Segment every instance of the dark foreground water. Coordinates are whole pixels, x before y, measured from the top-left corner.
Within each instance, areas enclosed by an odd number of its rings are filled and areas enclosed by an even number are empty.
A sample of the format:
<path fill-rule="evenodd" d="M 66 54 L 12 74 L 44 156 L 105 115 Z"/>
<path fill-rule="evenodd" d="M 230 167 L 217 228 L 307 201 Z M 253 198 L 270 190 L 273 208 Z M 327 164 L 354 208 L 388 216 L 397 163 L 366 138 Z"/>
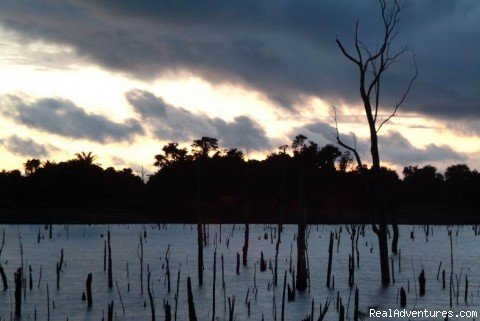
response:
<path fill-rule="evenodd" d="M 291 254 L 294 268 L 296 260 L 295 226 L 284 226 L 279 255 L 279 283 L 277 288 L 271 287 L 273 271 L 259 272 L 259 262 L 261 250 L 267 262 L 274 263 L 276 239 L 271 240 L 270 230 L 277 226 L 251 225 L 247 267 L 240 265 L 239 275 L 236 274 L 236 253 L 241 253 L 243 242 L 243 225 L 208 225 L 209 243 L 204 249 L 205 265 L 203 287 L 198 287 L 197 266 L 197 233 L 195 225 L 179 225 L 155 226 L 151 225 L 53 226 L 52 240 L 44 226 L 32 225 L 5 225 L 5 243 L 0 260 L 8 278 L 9 290 L 0 293 L 0 320 L 10 320 L 14 304 L 14 273 L 22 264 L 21 248 L 28 282 L 28 266 L 32 268 L 33 288 L 26 287 L 25 299 L 22 303 L 22 320 L 33 320 L 36 312 L 38 320 L 47 320 L 47 283 L 50 291 L 51 320 L 101 320 L 104 315 L 106 321 L 107 304 L 114 299 L 114 312 L 116 320 L 151 320 L 147 289 L 147 268 L 151 274 L 151 285 L 158 320 L 165 320 L 164 300 L 172 305 L 172 321 L 175 308 L 175 297 L 178 270 L 181 271 L 178 303 L 177 320 L 188 320 L 187 291 L 187 276 L 192 277 L 193 293 L 198 320 L 212 320 L 213 257 L 216 249 L 217 255 L 216 299 L 216 320 L 228 320 L 228 305 L 225 301 L 222 283 L 221 256 L 224 255 L 224 274 L 227 298 L 236 296 L 235 313 L 236 320 L 268 320 L 274 320 L 276 306 L 277 320 L 280 320 L 284 272 L 289 270 Z M 422 226 L 401 226 L 399 245 L 401 252 L 400 266 L 398 255 L 393 256 L 396 282 L 387 288 L 381 287 L 377 240 L 370 227 L 366 226 L 364 235 L 359 235 L 358 246 L 360 263 L 355 272 L 355 283 L 360 293 L 360 312 L 368 314 L 370 306 L 379 309 L 399 308 L 397 293 L 400 287 L 411 290 L 407 293 L 407 309 L 420 309 L 449 310 L 450 240 L 445 226 L 430 226 L 428 238 Z M 309 226 L 308 239 L 308 255 L 311 279 L 310 290 L 305 293 L 297 293 L 295 302 L 285 302 L 285 320 L 300 320 L 311 311 L 311 299 L 315 299 L 315 321 L 318 316 L 319 305 L 331 297 L 332 302 L 325 320 L 338 320 L 335 302 L 338 290 L 346 310 L 347 318 L 353 320 L 354 294 L 348 284 L 348 259 L 351 252 L 351 240 L 345 226 Z M 459 280 L 459 300 L 453 299 L 452 311 L 469 310 L 480 310 L 480 237 L 475 235 L 473 226 L 452 227 L 455 289 Z M 107 274 L 104 270 L 104 244 L 108 229 L 111 233 L 114 288 L 109 289 Z M 326 288 L 329 231 L 336 231 L 340 238 L 335 240 L 333 259 L 334 290 Z M 88 309 L 82 298 L 88 273 L 93 273 L 93 309 Z M 144 291 L 141 295 L 140 277 L 139 239 L 146 232 L 144 242 Z M 167 291 L 165 254 L 170 244 L 171 293 Z M 65 265 L 60 274 L 60 288 L 56 287 L 56 265 L 60 258 L 60 249 L 64 249 Z M 418 275 L 423 268 L 426 276 L 426 296 L 418 296 Z M 447 288 L 442 290 L 441 273 L 437 282 L 437 272 L 441 261 L 447 277 Z M 465 275 L 469 281 L 468 298 L 465 304 Z M 247 294 L 251 312 L 250 317 L 245 303 Z M 119 291 L 122 297 L 125 313 L 120 302 Z M 291 274 L 287 279 L 291 285 Z M 42 240 L 37 240 L 39 232 Z M 414 239 L 410 237 L 414 230 Z"/>

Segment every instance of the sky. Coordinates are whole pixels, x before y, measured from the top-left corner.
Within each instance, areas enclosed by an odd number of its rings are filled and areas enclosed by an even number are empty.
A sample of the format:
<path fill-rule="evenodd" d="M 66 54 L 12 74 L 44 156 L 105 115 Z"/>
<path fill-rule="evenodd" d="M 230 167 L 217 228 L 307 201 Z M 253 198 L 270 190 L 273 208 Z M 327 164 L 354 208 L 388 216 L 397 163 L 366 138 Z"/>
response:
<path fill-rule="evenodd" d="M 356 20 L 359 24 L 359 38 L 373 51 L 381 39 L 382 34 L 379 3 L 373 0 L 185 1 L 54 1 L 46 0 L 24 1 L 4 0 L 0 5 L 0 168 L 9 169 L 20 168 L 27 158 L 66 160 L 81 151 L 92 151 L 103 166 L 142 168 L 152 171 L 153 158 L 166 142 L 175 141 L 188 148 L 194 139 L 204 136 L 217 137 L 221 146 L 239 148 L 251 158 L 263 158 L 279 146 L 290 142 L 295 135 L 302 134 L 321 145 L 336 142 L 332 108 L 337 109 L 339 130 L 345 141 L 352 142 L 352 134 L 356 136 L 358 149 L 365 163 L 369 163 L 368 129 L 358 89 L 358 69 L 342 55 L 335 41 L 337 37 L 352 51 Z M 413 51 L 418 69 L 418 75 L 407 98 L 394 118 L 379 131 L 381 163 L 401 171 L 404 166 L 432 164 L 443 171 L 449 164 L 462 163 L 480 169 L 480 3 L 476 0 L 424 0 L 409 2 L 402 12 L 394 48 L 409 48 L 383 76 L 379 118 L 383 119 L 390 114 L 414 73 Z"/>

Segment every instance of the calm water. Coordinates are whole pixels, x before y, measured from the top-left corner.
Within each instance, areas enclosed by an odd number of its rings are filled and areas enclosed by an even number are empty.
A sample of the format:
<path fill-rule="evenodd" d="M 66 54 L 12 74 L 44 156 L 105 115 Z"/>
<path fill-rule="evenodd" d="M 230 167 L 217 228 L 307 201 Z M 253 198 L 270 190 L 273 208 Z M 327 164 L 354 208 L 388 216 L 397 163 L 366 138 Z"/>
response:
<path fill-rule="evenodd" d="M 221 255 L 223 254 L 227 298 L 236 295 L 235 320 L 262 320 L 273 320 L 274 296 L 279 321 L 284 270 L 288 270 L 291 249 L 294 265 L 296 260 L 295 226 L 285 226 L 279 256 L 279 287 L 275 289 L 267 287 L 273 278 L 272 271 L 259 272 L 258 264 L 262 250 L 267 261 L 275 259 L 275 240 L 270 240 L 270 226 L 252 225 L 250 231 L 249 263 L 247 267 L 240 266 L 240 274 L 236 275 L 236 252 L 241 253 L 243 242 L 243 225 L 223 225 L 219 243 L 220 225 L 209 225 L 209 244 L 204 250 L 205 266 L 203 287 L 198 287 L 196 225 L 170 225 L 161 227 L 148 225 L 54 226 L 52 239 L 48 239 L 48 231 L 37 225 L 5 226 L 6 234 L 5 244 L 0 260 L 8 278 L 9 290 L 0 294 L 0 319 L 9 321 L 12 310 L 14 289 L 13 274 L 21 265 L 20 242 L 23 248 L 24 267 L 31 266 L 33 271 L 33 290 L 27 289 L 23 309 L 22 320 L 33 320 L 35 308 L 38 320 L 46 320 L 47 309 L 46 286 L 50 285 L 50 299 L 55 302 L 55 308 L 51 310 L 51 320 L 100 320 L 106 311 L 108 302 L 114 299 L 116 320 L 151 320 L 146 286 L 147 264 L 151 274 L 151 281 L 158 320 L 164 320 L 163 301 L 168 300 L 172 306 L 172 316 L 175 308 L 174 294 L 176 290 L 177 272 L 181 270 L 177 320 L 188 320 L 186 276 L 191 276 L 198 320 L 211 320 L 212 314 L 213 252 L 217 250 L 216 316 L 217 320 L 227 320 L 228 316 L 224 309 L 224 296 L 221 284 Z M 423 226 L 400 226 L 401 268 L 399 272 L 398 256 L 394 256 L 395 277 L 396 283 L 384 289 L 380 285 L 378 250 L 376 237 L 369 227 L 365 227 L 365 236 L 359 236 L 360 268 L 356 269 L 355 282 L 360 292 L 360 310 L 367 314 L 369 306 L 381 309 L 398 308 L 397 291 L 402 286 L 406 289 L 410 282 L 410 291 L 407 295 L 407 308 L 449 310 L 448 278 L 450 271 L 450 243 L 445 226 L 432 226 L 427 241 Z M 311 275 L 310 292 L 296 295 L 296 302 L 286 302 L 286 320 L 300 320 L 311 311 L 311 299 L 315 299 L 315 320 L 318 316 L 319 304 L 340 293 L 349 318 L 353 320 L 353 290 L 349 304 L 350 289 L 348 285 L 348 256 L 352 249 L 349 235 L 343 225 L 337 253 L 338 240 L 334 240 L 333 273 L 335 277 L 335 290 L 326 289 L 329 231 L 340 231 L 340 226 L 309 226 L 308 252 Z M 453 310 L 480 310 L 480 237 L 476 236 L 471 226 L 453 227 L 454 274 L 461 276 L 459 305 L 454 301 Z M 107 273 L 103 269 L 103 253 L 107 230 L 111 230 L 114 289 L 108 289 Z M 81 299 L 88 273 L 93 273 L 93 308 L 89 310 L 85 301 Z M 144 241 L 144 292 L 142 296 L 140 287 L 139 237 L 146 230 L 147 236 Z M 426 296 L 416 299 L 414 277 L 417 278 L 423 267 L 426 275 Z M 168 293 L 165 279 L 164 258 L 169 244 L 172 291 Z M 61 273 L 60 289 L 56 289 L 56 267 L 63 248 L 66 265 Z M 447 276 L 447 289 L 443 290 L 441 280 L 437 282 L 436 276 L 440 260 Z M 333 300 L 325 320 L 339 320 Z M 467 273 L 469 280 L 468 304 L 464 303 L 465 279 Z M 248 288 L 252 314 L 248 317 L 245 302 Z M 124 305 L 124 315 L 115 283 L 117 281 Z M 255 264 L 257 296 L 253 295 Z M 38 244 L 37 237 L 39 231 L 44 238 Z M 40 270 L 42 268 L 42 279 L 38 287 Z M 413 229 L 415 238 L 409 238 Z M 263 239 L 266 232 L 269 239 Z M 130 271 L 127 277 L 127 263 Z"/>

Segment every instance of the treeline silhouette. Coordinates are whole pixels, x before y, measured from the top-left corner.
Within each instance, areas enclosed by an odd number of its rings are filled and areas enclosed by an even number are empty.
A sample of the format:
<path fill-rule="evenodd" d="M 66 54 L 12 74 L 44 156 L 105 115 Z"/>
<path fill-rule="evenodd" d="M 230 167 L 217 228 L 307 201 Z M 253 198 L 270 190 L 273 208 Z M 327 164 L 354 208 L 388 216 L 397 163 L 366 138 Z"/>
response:
<path fill-rule="evenodd" d="M 96 156 L 91 153 L 79 153 L 71 160 L 58 162 L 30 159 L 25 162 L 23 174 L 18 170 L 0 172 L 0 206 L 3 221 L 27 220 L 32 221 L 54 220 L 69 222 L 139 221 L 164 222 L 196 222 L 200 212 L 205 222 L 297 222 L 301 203 L 306 207 L 309 222 L 333 223 L 370 222 L 371 216 L 367 190 L 369 175 L 361 175 L 348 152 L 343 152 L 333 145 L 320 146 L 299 134 L 290 145 L 280 146 L 277 151 L 269 153 L 264 160 L 249 160 L 241 150 L 220 148 L 216 138 L 204 137 L 194 141 L 189 151 L 175 143 L 168 143 L 154 159 L 157 171 L 147 178 L 138 176 L 130 167 L 119 171 L 111 167 L 105 169 L 96 162 Z M 480 201 L 477 194 L 480 189 L 480 174 L 463 163 L 448 167 L 443 175 L 432 165 L 404 167 L 402 180 L 392 169 L 383 168 L 381 177 L 390 214 L 400 223 L 449 223 L 476 222 Z"/>

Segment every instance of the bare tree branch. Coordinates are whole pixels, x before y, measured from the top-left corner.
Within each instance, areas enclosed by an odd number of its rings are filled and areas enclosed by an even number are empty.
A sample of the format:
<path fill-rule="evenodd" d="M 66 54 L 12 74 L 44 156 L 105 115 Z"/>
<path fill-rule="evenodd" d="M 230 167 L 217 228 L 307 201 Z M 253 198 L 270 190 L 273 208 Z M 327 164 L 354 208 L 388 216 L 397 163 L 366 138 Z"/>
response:
<path fill-rule="evenodd" d="M 341 50 L 344 55 L 350 60 L 359 66 L 359 68 L 362 68 L 362 66 L 361 62 L 357 60 L 347 52 L 342 44 L 337 37 L 336 42 L 337 44 Z"/>
<path fill-rule="evenodd" d="M 376 130 L 377 134 L 379 132 L 383 125 L 396 115 L 398 109 L 403 103 L 411 90 L 411 88 L 418 75 L 418 70 L 416 62 L 415 53 L 413 55 L 413 59 L 415 70 L 414 74 L 410 80 L 406 89 L 403 94 L 401 98 L 397 103 L 396 101 L 395 107 L 393 111 L 386 119 L 382 121 L 378 128 Z"/>
<path fill-rule="evenodd" d="M 333 115 L 335 126 L 336 134 L 335 132 L 337 142 L 339 145 L 352 152 L 354 155 L 356 159 L 358 167 L 359 167 L 360 171 L 362 171 L 364 167 L 359 154 L 356 147 L 356 139 L 355 135 L 353 135 L 354 145 L 353 147 L 346 144 L 341 140 L 338 127 L 337 114 L 336 108 L 337 107 L 333 106 L 334 115 Z"/>

